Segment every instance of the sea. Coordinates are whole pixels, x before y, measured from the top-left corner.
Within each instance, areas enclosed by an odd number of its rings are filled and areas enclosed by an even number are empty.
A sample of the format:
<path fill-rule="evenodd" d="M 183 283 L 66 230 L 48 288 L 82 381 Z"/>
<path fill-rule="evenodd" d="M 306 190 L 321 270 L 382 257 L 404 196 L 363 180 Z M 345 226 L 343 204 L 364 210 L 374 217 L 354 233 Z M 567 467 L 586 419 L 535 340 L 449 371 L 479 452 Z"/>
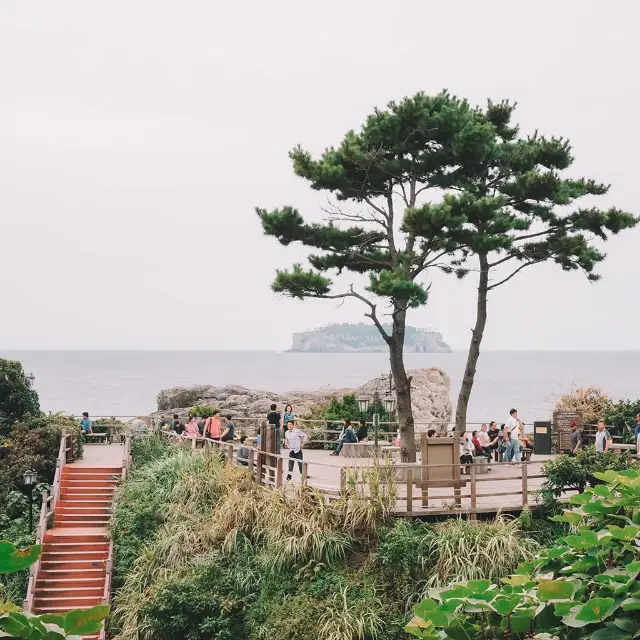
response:
<path fill-rule="evenodd" d="M 157 393 L 165 388 L 206 384 L 221 386 L 230 384 L 280 393 L 297 390 L 314 390 L 322 387 L 351 388 L 389 372 L 388 358 L 384 353 L 330 354 L 265 351 L 34 351 L 0 351 L 0 357 L 21 361 L 26 372 L 35 375 L 34 385 L 44 411 L 65 411 L 78 415 L 87 410 L 92 416 L 117 416 L 128 417 L 147 414 L 155 410 Z M 468 422 L 505 421 L 511 408 L 517 408 L 524 423 L 550 419 L 552 408 L 557 398 L 574 387 L 593 386 L 600 388 L 615 399 L 640 398 L 640 351 L 486 351 L 481 354 L 468 413 Z M 451 396 L 454 408 L 466 359 L 466 352 L 443 354 L 405 353 L 406 368 L 413 369 L 436 366 L 441 368 L 451 377 Z"/>

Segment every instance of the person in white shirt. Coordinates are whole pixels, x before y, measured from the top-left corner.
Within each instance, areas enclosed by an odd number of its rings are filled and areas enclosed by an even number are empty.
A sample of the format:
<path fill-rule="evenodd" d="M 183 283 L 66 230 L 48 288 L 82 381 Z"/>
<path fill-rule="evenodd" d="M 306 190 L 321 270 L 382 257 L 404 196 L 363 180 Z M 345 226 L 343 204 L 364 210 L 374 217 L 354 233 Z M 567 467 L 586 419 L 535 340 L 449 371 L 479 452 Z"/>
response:
<path fill-rule="evenodd" d="M 460 463 L 464 465 L 463 472 L 466 473 L 469 464 L 473 463 L 473 455 L 475 448 L 473 444 L 470 439 L 470 434 L 466 433 L 462 437 L 460 441 Z"/>
<path fill-rule="evenodd" d="M 518 413 L 516 409 L 511 409 L 510 413 L 510 417 L 505 424 L 505 431 L 509 436 L 507 447 L 504 454 L 504 460 L 510 463 L 521 461 L 521 444 L 519 438 L 519 431 L 520 421 L 518 417 Z"/>
<path fill-rule="evenodd" d="M 287 431 L 285 435 L 285 440 L 290 451 L 289 456 L 288 474 L 286 478 L 287 481 L 291 480 L 291 476 L 294 465 L 294 460 L 298 460 L 298 465 L 300 473 L 302 474 L 302 459 L 303 461 L 302 445 L 307 438 L 306 434 L 296 427 L 293 421 L 289 421 L 287 425 Z"/>
<path fill-rule="evenodd" d="M 483 448 L 488 448 L 491 443 L 491 440 L 487 432 L 487 425 L 482 423 L 481 429 L 477 436 L 480 443 Z"/>
<path fill-rule="evenodd" d="M 606 429 L 604 421 L 600 420 L 597 425 L 597 431 L 595 439 L 595 450 L 600 453 L 607 452 L 609 448 L 612 443 L 612 439 L 610 433 Z"/>

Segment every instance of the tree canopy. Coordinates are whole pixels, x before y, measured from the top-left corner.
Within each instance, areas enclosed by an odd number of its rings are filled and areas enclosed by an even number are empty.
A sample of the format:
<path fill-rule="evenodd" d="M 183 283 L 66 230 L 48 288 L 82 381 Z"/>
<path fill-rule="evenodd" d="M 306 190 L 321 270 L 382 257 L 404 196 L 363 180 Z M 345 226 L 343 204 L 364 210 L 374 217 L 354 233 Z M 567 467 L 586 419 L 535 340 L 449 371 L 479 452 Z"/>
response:
<path fill-rule="evenodd" d="M 30 381 L 24 372 L 20 362 L 0 358 L 0 435 L 8 434 L 13 424 L 29 415 L 37 415 L 40 411 L 39 401 L 37 393 L 31 389 Z"/>

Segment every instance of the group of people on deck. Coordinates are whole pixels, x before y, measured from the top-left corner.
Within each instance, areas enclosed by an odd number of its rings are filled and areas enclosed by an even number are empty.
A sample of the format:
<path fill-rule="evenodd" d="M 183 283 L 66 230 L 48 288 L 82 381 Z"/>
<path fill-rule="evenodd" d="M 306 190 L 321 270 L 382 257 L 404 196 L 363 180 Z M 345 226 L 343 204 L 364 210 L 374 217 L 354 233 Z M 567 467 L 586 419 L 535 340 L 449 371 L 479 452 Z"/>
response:
<path fill-rule="evenodd" d="M 175 433 L 180 436 L 191 438 L 196 438 L 205 437 L 225 442 L 234 440 L 235 436 L 235 425 L 230 414 L 225 415 L 225 427 L 222 426 L 222 422 L 218 414 L 209 417 L 205 420 L 199 419 L 195 415 L 190 415 L 187 422 L 183 423 L 178 414 L 174 414 L 171 420 L 162 419 L 160 425 L 161 429 L 167 431 Z"/>
<path fill-rule="evenodd" d="M 509 419 L 499 429 L 495 421 L 482 425 L 479 431 L 475 430 L 461 439 L 460 463 L 467 465 L 472 463 L 474 457 L 486 457 L 489 462 L 494 455 L 497 460 L 501 453 L 504 461 L 512 464 L 521 461 L 523 450 L 531 450 L 531 440 L 525 432 L 525 426 L 519 418 L 517 409 L 511 409 Z"/>

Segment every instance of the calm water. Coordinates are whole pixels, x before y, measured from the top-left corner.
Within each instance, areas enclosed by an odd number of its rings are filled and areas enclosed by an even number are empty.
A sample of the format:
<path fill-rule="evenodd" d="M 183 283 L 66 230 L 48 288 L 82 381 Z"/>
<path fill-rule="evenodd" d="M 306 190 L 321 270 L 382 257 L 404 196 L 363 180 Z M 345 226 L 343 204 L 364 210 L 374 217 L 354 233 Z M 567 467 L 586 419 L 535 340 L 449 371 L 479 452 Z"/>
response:
<path fill-rule="evenodd" d="M 133 415 L 147 413 L 156 409 L 155 399 L 160 389 L 176 386 L 237 384 L 247 387 L 278 392 L 316 389 L 322 386 L 353 387 L 388 371 L 388 358 L 383 354 L 317 354 L 252 351 L 0 351 L 0 356 L 20 360 L 28 372 L 33 372 L 43 410 L 63 410 L 78 414 L 85 410 L 94 415 Z M 506 419 L 509 408 L 516 406 L 525 422 L 549 417 L 554 398 L 576 385 L 597 385 L 616 398 L 640 397 L 640 352 L 485 352 L 481 355 L 469 413 L 469 422 Z M 455 403 L 466 355 L 462 353 L 446 354 L 406 354 L 408 368 L 436 366 L 443 368 L 452 378 L 452 399 Z"/>

